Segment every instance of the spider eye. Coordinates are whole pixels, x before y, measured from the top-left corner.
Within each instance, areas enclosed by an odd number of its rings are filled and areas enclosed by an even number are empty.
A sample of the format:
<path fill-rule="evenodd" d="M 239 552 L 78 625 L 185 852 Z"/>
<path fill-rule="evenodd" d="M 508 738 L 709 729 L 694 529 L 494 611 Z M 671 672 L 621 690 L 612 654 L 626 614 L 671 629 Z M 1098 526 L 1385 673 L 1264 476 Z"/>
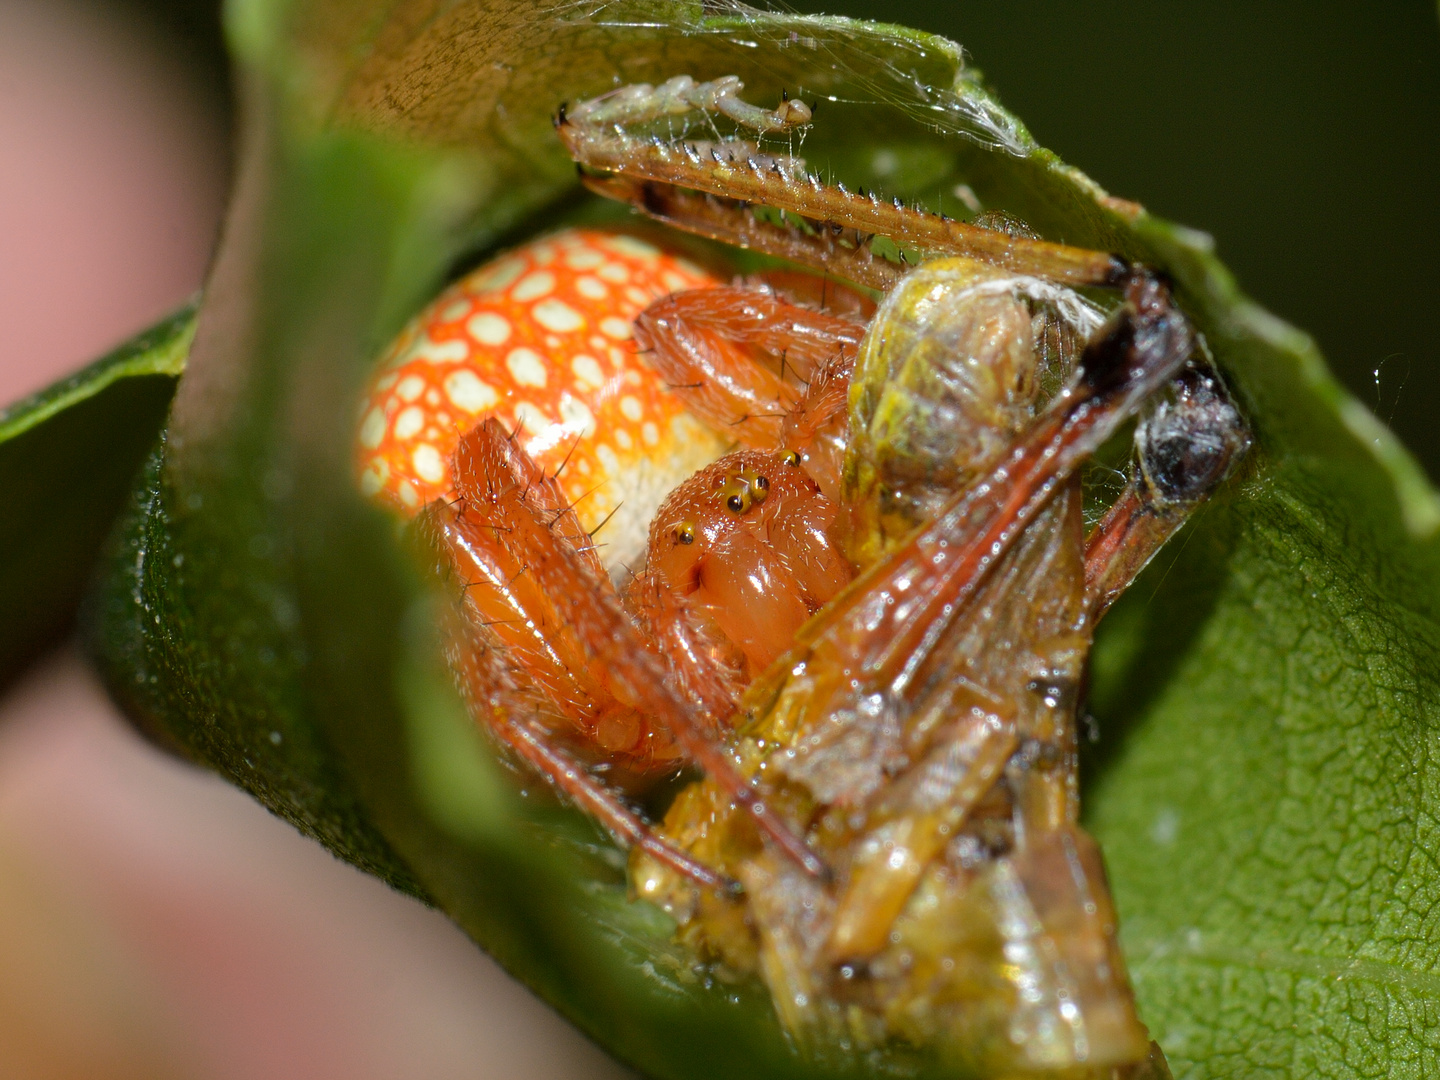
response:
<path fill-rule="evenodd" d="M 752 493 L 750 485 L 743 476 L 732 476 L 720 490 L 719 494 L 726 508 L 736 514 L 742 514 L 749 510 L 752 504 Z"/>
<path fill-rule="evenodd" d="M 791 449 L 782 452 L 782 459 L 787 466 L 795 467 L 801 465 L 801 456 L 798 451 Z"/>
<path fill-rule="evenodd" d="M 684 521 L 677 525 L 674 530 L 675 539 L 681 544 L 686 545 L 693 544 L 696 538 L 696 532 L 694 524 L 688 521 Z"/>
<path fill-rule="evenodd" d="M 767 477 L 746 469 L 739 477 L 742 484 L 746 485 L 748 495 L 752 503 L 757 504 L 762 503 L 766 498 L 770 485 Z"/>

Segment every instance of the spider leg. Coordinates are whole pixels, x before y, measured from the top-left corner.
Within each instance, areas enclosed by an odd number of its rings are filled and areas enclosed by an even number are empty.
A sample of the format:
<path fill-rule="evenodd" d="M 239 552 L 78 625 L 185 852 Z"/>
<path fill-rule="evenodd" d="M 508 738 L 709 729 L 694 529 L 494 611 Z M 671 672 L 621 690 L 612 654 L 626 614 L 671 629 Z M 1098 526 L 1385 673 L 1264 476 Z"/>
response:
<path fill-rule="evenodd" d="M 553 746 L 544 732 L 512 715 L 497 725 L 498 734 L 515 753 L 543 775 L 557 788 L 608 829 L 624 844 L 639 847 L 656 860 L 702 886 L 733 894 L 740 890 L 739 884 L 707 867 L 655 833 L 651 827 L 578 763 Z"/>
<path fill-rule="evenodd" d="M 623 844 L 638 846 L 662 864 L 702 886 L 733 894 L 738 887 L 734 881 L 704 865 L 653 831 L 649 825 L 575 759 L 554 745 L 554 737 L 537 719 L 546 704 L 523 685 L 506 651 L 493 645 L 467 618 L 450 627 L 452 668 L 462 673 L 462 687 L 473 714 L 488 717 L 488 728 L 498 740 L 563 794 L 605 826 Z"/>
<path fill-rule="evenodd" d="M 1252 437 L 1218 375 L 1207 363 L 1192 363 L 1172 384 L 1171 393 L 1154 404 L 1138 426 L 1135 439 L 1136 453 L 1125 490 L 1086 540 L 1087 599 L 1092 623 L 1100 618 L 1146 566 L 1155 553 L 1230 474 L 1249 448 Z"/>
<path fill-rule="evenodd" d="M 772 292 L 740 287 L 719 287 L 672 294 L 652 304 L 635 320 L 635 338 L 653 366 L 693 412 L 721 431 L 730 432 L 744 447 L 780 448 L 787 418 L 801 407 L 811 380 L 820 369 L 838 369 L 847 381 L 865 326 L 853 321 L 793 304 Z"/>
<path fill-rule="evenodd" d="M 424 521 L 448 559 L 450 570 L 463 587 L 463 607 L 474 634 L 502 650 L 548 713 L 564 719 L 568 737 L 582 744 L 591 744 L 623 758 L 625 768 L 643 775 L 675 764 L 679 752 L 666 739 L 649 737 L 642 719 L 622 706 L 589 669 L 583 647 L 556 612 L 527 569 L 523 554 L 510 549 L 486 508 L 464 503 L 434 505 L 428 510 Z M 609 579 L 586 575 L 585 587 L 599 587 Z"/>
<path fill-rule="evenodd" d="M 785 418 L 781 430 L 781 445 L 799 455 L 800 462 L 827 498 L 838 505 L 843 501 L 842 474 L 848 442 L 849 414 L 849 395 L 854 359 L 848 355 L 838 355 L 818 366 L 812 374 L 805 393 Z"/>
<path fill-rule="evenodd" d="M 748 814 L 783 853 L 813 876 L 827 877 L 827 868 L 783 820 L 776 816 L 742 775 L 726 749 L 714 739 L 703 716 L 681 696 L 660 658 L 655 654 L 612 592 L 587 585 L 591 576 L 579 553 L 509 493 L 514 490 L 514 477 L 494 464 L 512 444 L 498 422 L 492 419 L 474 428 L 461 441 L 455 457 L 453 473 L 457 490 L 466 501 L 484 506 L 491 518 L 490 526 L 512 552 L 523 552 L 526 571 L 556 613 L 556 627 L 564 627 L 584 653 L 586 665 L 620 704 L 653 721 Z"/>
<path fill-rule="evenodd" d="M 733 716 L 745 683 L 741 667 L 701 621 L 693 618 L 685 599 L 663 581 L 659 575 L 647 569 L 634 576 L 626 592 L 627 606 L 640 626 L 667 659 L 683 697 L 697 705 L 715 739 L 724 739 L 732 733 L 725 723 Z"/>
<path fill-rule="evenodd" d="M 809 110 L 792 101 L 775 110 L 762 110 L 737 98 L 742 85 L 734 76 L 699 85 L 683 75 L 656 88 L 635 85 L 558 113 L 554 123 L 573 160 L 589 168 L 773 207 L 818 223 L 842 223 L 846 227 L 889 237 L 903 247 L 916 248 L 928 257 L 965 254 L 1015 272 L 1032 274 L 1073 285 L 1120 285 L 1129 271 L 1125 262 L 1109 254 L 1011 235 L 882 201 L 874 194 L 849 193 L 842 185 L 826 185 L 796 158 L 762 153 L 756 146 L 740 141 L 671 143 L 630 133 L 624 126 L 697 111 L 726 114 L 738 124 L 762 134 L 792 130 L 810 121 Z"/>

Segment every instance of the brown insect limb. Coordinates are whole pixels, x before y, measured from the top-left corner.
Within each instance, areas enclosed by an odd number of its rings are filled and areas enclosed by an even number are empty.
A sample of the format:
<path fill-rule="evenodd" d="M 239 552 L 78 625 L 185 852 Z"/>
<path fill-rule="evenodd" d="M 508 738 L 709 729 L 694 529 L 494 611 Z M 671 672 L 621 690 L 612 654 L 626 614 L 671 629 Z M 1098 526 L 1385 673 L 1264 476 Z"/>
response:
<path fill-rule="evenodd" d="M 667 184 L 640 180 L 615 174 L 595 175 L 581 172 L 582 181 L 591 191 L 631 205 L 654 219 L 682 230 L 745 249 L 754 249 L 878 291 L 888 291 L 909 268 L 876 255 L 859 231 L 828 228 L 811 222 L 778 224 L 754 216 L 747 203 L 715 195 L 698 193 Z"/>
<path fill-rule="evenodd" d="M 780 123 L 776 112 L 755 109 L 754 115 L 731 104 L 742 84 L 731 77 L 706 86 L 726 85 L 724 91 L 663 94 L 648 86 L 629 88 L 575 107 L 555 117 L 557 132 L 574 160 L 588 168 L 770 206 L 819 222 L 844 222 L 846 228 L 889 237 L 898 245 L 917 249 L 927 256 L 967 255 L 1015 272 L 1036 275 L 1072 285 L 1120 285 L 1130 270 L 1124 261 L 1112 255 L 1003 233 L 899 206 L 823 183 L 794 158 L 762 154 L 756 147 L 738 140 L 720 143 L 668 142 L 632 134 L 623 125 L 642 124 L 661 115 L 681 115 L 686 104 L 701 111 L 720 112 L 760 134 L 787 129 L 805 121 Z"/>
<path fill-rule="evenodd" d="M 751 817 L 785 855 L 812 876 L 827 877 L 827 868 L 783 820 L 772 813 L 757 791 L 742 777 L 733 759 L 712 737 L 700 715 L 679 696 L 661 660 L 651 650 L 614 595 L 601 585 L 574 546 L 563 542 L 515 499 L 505 497 L 506 489 L 513 490 L 514 478 L 487 466 L 506 451 L 499 446 L 510 442 L 499 423 L 492 418 L 477 426 L 459 442 L 453 472 L 457 491 L 466 499 L 485 505 L 509 548 L 525 552 L 530 577 L 557 614 L 553 632 L 564 626 L 584 651 L 588 669 L 596 673 L 616 700 L 658 724 L 697 766 L 705 770 Z"/>
<path fill-rule="evenodd" d="M 1092 621 L 1100 618 L 1146 566 L 1157 551 L 1232 472 L 1252 442 L 1248 428 L 1216 372 L 1207 363 L 1192 363 L 1172 384 L 1169 395 L 1153 405 L 1138 426 L 1135 439 L 1136 455 L 1125 490 L 1086 540 L 1087 598 Z"/>
<path fill-rule="evenodd" d="M 937 767 L 927 770 L 923 764 L 905 791 L 885 792 L 890 799 L 897 801 L 920 783 L 936 784 L 931 774 L 961 777 L 948 785 L 945 800 L 920 812 L 900 814 L 870 832 L 851 865 L 846 889 L 839 900 L 824 950 L 832 962 L 867 958 L 882 949 L 893 925 L 927 867 L 974 808 L 989 792 L 1018 744 L 1013 724 L 996 715 L 982 713 L 961 719 L 958 731 L 932 754 Z"/>

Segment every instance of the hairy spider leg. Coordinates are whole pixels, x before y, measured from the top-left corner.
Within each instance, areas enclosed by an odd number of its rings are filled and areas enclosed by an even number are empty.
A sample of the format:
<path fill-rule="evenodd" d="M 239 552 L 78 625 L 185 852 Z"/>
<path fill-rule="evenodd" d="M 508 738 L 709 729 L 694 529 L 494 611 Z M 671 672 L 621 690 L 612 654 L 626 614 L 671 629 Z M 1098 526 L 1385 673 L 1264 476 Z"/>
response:
<path fill-rule="evenodd" d="M 865 330 L 863 323 L 794 304 L 773 292 L 744 287 L 717 287 L 675 293 L 650 305 L 635 320 L 636 340 L 665 380 L 693 412 L 751 448 L 778 448 L 783 417 L 795 408 L 818 369 L 838 363 L 848 371 Z"/>
<path fill-rule="evenodd" d="M 473 501 L 478 491 L 470 484 L 468 499 L 433 503 L 425 516 L 426 527 L 440 539 L 454 573 L 464 580 L 464 630 L 455 633 L 451 656 L 474 714 L 488 718 L 490 729 L 502 743 L 583 809 L 591 813 L 622 842 L 639 845 L 659 861 L 705 887 L 732 891 L 736 885 L 658 836 L 613 791 L 586 770 L 582 762 L 558 747 L 555 726 L 570 727 L 586 721 L 583 741 L 600 746 L 642 772 L 676 765 L 678 753 L 661 732 L 644 731 L 642 744 L 605 738 L 605 713 L 622 709 L 605 688 L 586 678 L 587 665 L 572 635 L 566 634 L 525 565 L 503 541 L 506 527 Z M 614 593 L 593 555 L 593 548 L 552 478 L 546 477 L 493 417 L 485 422 L 489 436 L 480 448 L 487 477 L 506 477 L 516 483 L 489 492 L 491 504 L 504 493 L 545 524 L 561 542 L 569 545 L 587 571 L 578 587 Z M 727 715 L 732 699 L 701 699 L 710 716 Z M 630 735 L 637 725 L 633 722 L 621 730 Z"/>
<path fill-rule="evenodd" d="M 612 766 L 612 779 L 623 784 L 674 770 L 684 757 L 665 732 L 656 730 L 635 710 L 622 705 L 588 668 L 584 651 L 574 632 L 560 621 L 552 604 L 537 586 L 522 553 L 514 552 L 497 526 L 495 513 L 461 502 L 451 505 L 436 503 L 427 512 L 426 523 L 446 553 L 454 574 L 463 584 L 465 608 L 473 639 L 499 649 L 508 659 L 515 678 L 531 699 L 534 712 L 545 716 L 553 736 L 590 757 L 599 751 Z"/>
<path fill-rule="evenodd" d="M 794 451 L 828 498 L 838 501 L 845 432 L 848 421 L 848 384 L 865 326 L 854 320 L 790 302 L 773 288 L 720 287 L 673 294 L 649 306 L 635 321 L 635 337 L 655 368 L 694 413 L 747 448 Z"/>
<path fill-rule="evenodd" d="M 703 865 L 662 837 L 578 763 L 551 745 L 546 733 L 535 725 L 518 719 L 511 715 L 501 725 L 502 737 L 520 757 L 553 783 L 583 810 L 607 826 L 620 842 L 639 847 L 659 861 L 703 886 L 727 893 L 739 892 L 740 886 L 737 882 Z"/>
<path fill-rule="evenodd" d="M 588 168 L 770 206 L 815 222 L 839 222 L 865 233 L 882 235 L 928 256 L 966 255 L 1018 273 L 1033 274 L 1071 285 L 1121 285 L 1129 272 L 1126 262 L 1110 254 L 1007 234 L 879 199 L 876 194 L 851 193 L 841 185 L 828 186 L 793 157 L 762 153 L 754 145 L 736 140 L 721 142 L 668 142 L 627 132 L 625 124 L 642 124 L 661 115 L 681 115 L 690 109 L 727 115 L 739 125 L 761 133 L 790 130 L 809 121 L 809 110 L 762 110 L 739 101 L 740 80 L 732 76 L 710 83 L 678 87 L 674 79 L 658 88 L 641 85 L 560 111 L 554 120 L 559 136 L 574 160 Z"/>
<path fill-rule="evenodd" d="M 1233 471 L 1252 443 L 1248 427 L 1216 371 L 1207 362 L 1193 361 L 1172 384 L 1169 395 L 1151 404 L 1136 430 L 1135 451 L 1126 487 L 1086 541 L 1086 571 L 1088 604 L 1092 623 L 1098 620 L 1146 566 L 1154 555 Z"/>
<path fill-rule="evenodd" d="M 656 574 L 643 571 L 633 576 L 626 592 L 626 604 L 642 630 L 669 662 L 681 695 L 688 701 L 695 703 L 707 721 L 713 738 L 723 740 L 732 734 L 726 722 L 733 716 L 747 681 L 742 666 L 734 660 L 731 648 L 701 620 L 696 618 L 688 601 Z"/>
<path fill-rule="evenodd" d="M 638 846 L 654 859 L 702 887 L 733 894 L 739 887 L 733 880 L 711 869 L 661 836 L 579 762 L 554 745 L 554 735 L 535 720 L 540 702 L 518 685 L 509 652 L 482 639 L 480 635 L 458 631 L 453 633 L 450 662 L 459 673 L 472 715 L 488 718 L 490 731 L 522 761 L 611 832 L 621 843 Z"/>
<path fill-rule="evenodd" d="M 646 718 L 721 786 L 790 860 L 816 878 L 829 874 L 823 863 L 768 806 L 742 774 L 697 710 L 682 698 L 664 664 L 623 609 L 615 594 L 598 583 L 582 555 L 516 496 L 515 476 L 495 467 L 496 461 L 522 452 L 493 417 L 463 436 L 456 453 L 453 472 L 457 491 L 467 504 L 483 505 L 488 519 L 484 524 L 513 555 L 518 554 L 526 576 L 531 579 L 545 608 L 553 605 L 555 620 L 549 632 L 562 629 L 584 654 L 585 666 L 619 704 Z"/>

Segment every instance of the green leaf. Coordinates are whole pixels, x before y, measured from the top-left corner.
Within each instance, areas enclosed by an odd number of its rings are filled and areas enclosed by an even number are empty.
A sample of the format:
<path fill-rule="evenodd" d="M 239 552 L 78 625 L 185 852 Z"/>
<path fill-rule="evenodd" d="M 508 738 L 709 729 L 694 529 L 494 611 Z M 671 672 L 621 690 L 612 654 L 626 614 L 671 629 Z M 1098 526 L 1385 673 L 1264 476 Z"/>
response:
<path fill-rule="evenodd" d="M 1112 198 L 1046 151 L 965 72 L 957 46 L 904 28 L 752 12 L 711 1 L 534 6 L 513 0 L 237 0 L 228 11 L 246 105 L 242 170 L 231 218 L 166 439 L 134 497 L 112 573 L 95 603 L 97 648 L 118 696 L 151 728 L 224 773 L 343 857 L 444 908 L 484 947 L 617 1055 L 657 1077 L 866 1075 L 930 1067 L 895 1050 L 857 1061 L 804 1062 L 783 1038 L 762 990 L 705 983 L 670 942 L 666 918 L 626 899 L 620 858 L 594 827 L 495 765 L 455 698 L 436 646 L 432 603 L 390 521 L 355 494 L 350 459 L 354 403 L 369 362 L 458 259 L 547 222 L 543 210 L 573 190 L 573 170 L 549 129 L 553 108 L 624 82 L 739 74 L 760 102 L 788 89 L 823 102 L 804 155 L 848 183 L 923 200 L 966 183 L 986 206 L 1015 212 L 1050 238 L 1111 250 L 1167 268 L 1250 414 L 1260 440 L 1247 473 L 1207 510 L 1106 621 L 1095 655 L 1093 707 L 1106 733 L 1087 780 L 1089 818 L 1109 858 L 1143 1011 L 1182 1076 L 1433 1075 L 1440 1022 L 1432 1003 L 1440 936 L 1429 915 L 1440 896 L 1431 792 L 1436 783 L 1437 498 L 1392 436 L 1333 382 L 1308 339 L 1246 302 L 1201 237 Z"/>
<path fill-rule="evenodd" d="M 0 411 L 0 542 L 0 686 L 70 625 L 99 548 L 123 502 L 139 466 L 159 432 L 194 330 L 194 308 L 189 306 L 74 375 Z"/>

